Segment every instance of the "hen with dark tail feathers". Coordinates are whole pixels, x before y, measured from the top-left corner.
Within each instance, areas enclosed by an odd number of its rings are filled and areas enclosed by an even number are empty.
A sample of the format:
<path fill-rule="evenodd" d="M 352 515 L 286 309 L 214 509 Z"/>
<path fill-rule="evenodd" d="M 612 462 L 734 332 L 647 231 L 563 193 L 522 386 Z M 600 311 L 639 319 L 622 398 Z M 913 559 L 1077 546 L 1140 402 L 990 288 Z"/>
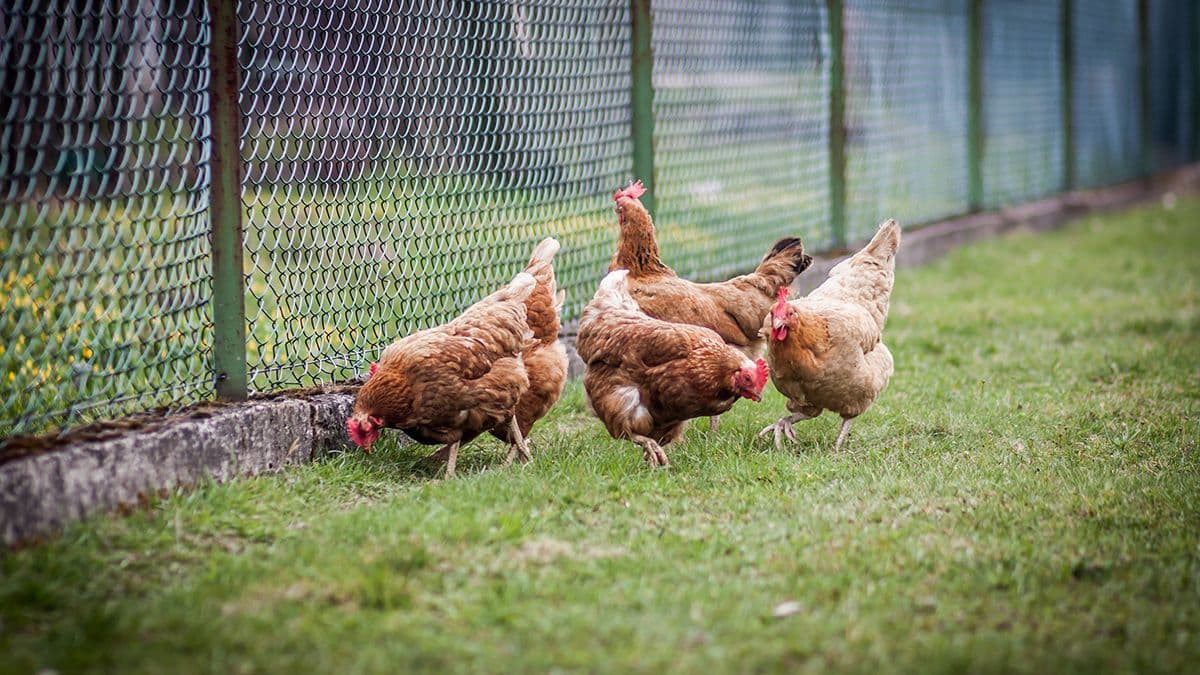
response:
<path fill-rule="evenodd" d="M 637 181 L 613 196 L 620 229 L 617 250 L 608 270 L 628 269 L 627 289 L 643 312 L 654 318 L 670 322 L 701 326 L 715 331 L 726 344 L 740 350 L 752 359 L 762 356 L 766 350 L 766 342 L 759 334 L 763 319 L 770 310 L 779 289 L 788 287 L 812 262 L 799 237 L 782 238 L 773 245 L 753 272 L 720 283 L 697 283 L 681 278 L 661 260 L 652 218 L 639 199 L 644 192 L 641 182 Z M 718 426 L 717 417 L 710 419 L 710 428 L 715 431 Z"/>
<path fill-rule="evenodd" d="M 794 237 L 783 238 L 774 244 L 753 272 L 720 283 L 697 283 L 681 278 L 661 260 L 652 219 L 638 198 L 645 192 L 639 181 L 614 194 L 620 231 L 617 250 L 608 270 L 629 269 L 627 280 L 629 292 L 642 311 L 655 318 L 671 322 L 702 326 L 713 330 L 728 344 L 754 358 L 765 353 L 765 341 L 759 334 L 763 319 L 772 307 L 779 289 L 790 285 L 796 277 L 811 265 L 813 259 L 805 253 L 801 239 Z"/>

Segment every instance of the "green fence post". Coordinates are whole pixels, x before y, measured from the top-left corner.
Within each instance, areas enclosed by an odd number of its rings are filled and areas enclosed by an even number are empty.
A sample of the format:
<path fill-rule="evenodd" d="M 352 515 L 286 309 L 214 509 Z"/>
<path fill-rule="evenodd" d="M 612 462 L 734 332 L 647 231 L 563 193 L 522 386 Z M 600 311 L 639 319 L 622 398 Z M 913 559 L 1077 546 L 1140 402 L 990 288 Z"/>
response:
<path fill-rule="evenodd" d="M 1063 189 L 1072 191 L 1076 185 L 1073 116 L 1074 103 L 1073 98 L 1073 59 L 1072 0 L 1061 0 L 1061 29 L 1062 57 L 1061 63 L 1062 79 L 1062 90 L 1063 166 Z"/>
<path fill-rule="evenodd" d="M 651 0 L 631 0 L 631 127 L 634 177 L 643 181 L 647 192 L 641 201 L 653 217 L 656 211 L 656 182 L 654 157 L 653 66 L 652 39 Z"/>
<path fill-rule="evenodd" d="M 968 208 L 973 212 L 981 210 L 984 198 L 983 171 L 984 135 L 983 104 L 983 69 L 982 0 L 968 0 L 968 108 L 967 115 L 968 137 Z"/>
<path fill-rule="evenodd" d="M 845 112 L 846 98 L 844 66 L 845 61 L 843 0 L 826 0 L 830 35 L 830 86 L 828 144 L 830 180 L 829 189 L 831 238 L 834 247 L 844 247 L 847 242 L 845 221 L 846 199 L 846 133 Z"/>
<path fill-rule="evenodd" d="M 212 274 L 213 364 L 217 397 L 222 400 L 244 400 L 247 395 L 245 296 L 243 262 L 243 219 L 241 195 L 242 163 L 240 152 L 241 115 L 238 99 L 240 72 L 238 57 L 239 20 L 233 0 L 207 0 L 211 22 L 210 97 L 212 130 L 211 179 L 209 206 Z"/>
<path fill-rule="evenodd" d="M 1149 34 L 1149 0 L 1138 0 L 1138 50 L 1139 84 L 1140 142 L 1140 175 L 1146 176 L 1152 173 L 1154 168 L 1153 133 L 1151 114 L 1152 100 Z"/>

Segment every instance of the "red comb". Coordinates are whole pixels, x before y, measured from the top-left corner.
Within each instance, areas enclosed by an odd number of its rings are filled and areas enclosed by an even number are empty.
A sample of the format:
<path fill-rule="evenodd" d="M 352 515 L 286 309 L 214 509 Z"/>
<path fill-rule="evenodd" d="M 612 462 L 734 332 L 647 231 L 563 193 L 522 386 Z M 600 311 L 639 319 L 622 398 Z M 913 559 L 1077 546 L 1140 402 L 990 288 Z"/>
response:
<path fill-rule="evenodd" d="M 777 295 L 777 299 L 780 301 L 786 301 L 790 290 L 788 286 L 783 286 L 778 289 Z"/>
<path fill-rule="evenodd" d="M 762 358 L 756 359 L 756 379 L 755 383 L 757 388 L 760 393 L 764 387 L 769 377 L 770 371 L 766 362 Z"/>
<path fill-rule="evenodd" d="M 376 372 L 378 366 L 378 362 L 372 362 L 369 367 L 369 372 L 368 379 L 374 376 Z"/>
<path fill-rule="evenodd" d="M 614 195 L 614 201 L 618 201 L 623 197 L 634 199 L 640 198 L 646 191 L 642 181 L 638 180 L 633 182 L 623 190 L 618 190 Z"/>

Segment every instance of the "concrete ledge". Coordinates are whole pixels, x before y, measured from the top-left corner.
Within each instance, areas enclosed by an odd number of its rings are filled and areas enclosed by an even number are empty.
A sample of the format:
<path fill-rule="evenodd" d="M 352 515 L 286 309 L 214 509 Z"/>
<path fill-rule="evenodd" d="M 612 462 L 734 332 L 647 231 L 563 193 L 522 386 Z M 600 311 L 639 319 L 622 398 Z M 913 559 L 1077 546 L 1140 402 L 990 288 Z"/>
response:
<path fill-rule="evenodd" d="M 0 465 L 0 537 L 8 545 L 29 541 L 60 529 L 64 525 L 97 512 L 139 506 L 151 496 L 206 480 L 225 481 L 237 476 L 275 472 L 349 447 L 343 426 L 352 404 L 352 394 L 316 394 L 299 398 L 254 401 L 238 405 L 221 406 L 173 418 L 110 438 L 80 440 L 43 451 L 27 454 Z"/>
<path fill-rule="evenodd" d="M 7 546 L 32 541 L 59 530 L 63 525 L 98 512 L 139 506 L 150 496 L 208 479 L 225 481 L 237 476 L 270 473 L 351 448 L 343 426 L 352 404 L 353 387 L 333 387 L 317 392 L 286 392 L 236 405 L 203 404 L 175 416 L 144 415 L 75 432 L 60 440 L 38 439 L 19 448 L 5 447 L 0 463 L 0 536 Z M 1073 193 L 994 212 L 976 214 L 906 230 L 898 262 L 902 268 L 928 263 L 963 244 L 992 237 L 1022 227 L 1045 231 L 1082 214 L 1114 210 L 1161 197 L 1164 193 L 1191 191 L 1200 186 L 1199 163 L 1139 182 L 1093 191 Z M 824 280 L 833 265 L 846 256 L 820 256 L 795 285 L 796 292 L 806 293 Z M 564 326 L 562 337 L 570 354 L 572 377 L 583 372 L 573 347 L 576 324 Z"/>

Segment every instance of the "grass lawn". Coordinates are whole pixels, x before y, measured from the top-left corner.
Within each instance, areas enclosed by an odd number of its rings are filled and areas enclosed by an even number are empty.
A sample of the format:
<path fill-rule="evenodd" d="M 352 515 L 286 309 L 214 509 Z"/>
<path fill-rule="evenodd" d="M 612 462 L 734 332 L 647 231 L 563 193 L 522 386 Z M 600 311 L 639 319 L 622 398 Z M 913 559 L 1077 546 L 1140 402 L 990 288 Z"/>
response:
<path fill-rule="evenodd" d="M 578 386 L 531 436 L 537 459 L 530 467 L 498 468 L 502 447 L 479 441 L 462 452 L 459 479 L 439 482 L 414 463 L 428 449 L 385 447 L 372 456 L 345 455 L 276 476 L 177 493 L 134 515 L 95 518 L 38 547 L 0 554 L 0 671 L 231 672 L 818 671 L 1017 672 L 1183 671 L 1200 659 L 1200 200 L 1188 197 L 1174 205 L 1085 220 L 1050 235 L 1021 234 L 960 250 L 933 266 L 899 273 L 886 338 L 896 357 L 896 375 L 879 403 L 856 423 L 846 450 L 831 452 L 838 421 L 833 415 L 799 425 L 800 446 L 780 453 L 754 433 L 781 414 L 784 400 L 772 390 L 761 405 L 741 401 L 715 436 L 699 423 L 673 451 L 670 470 L 649 471 L 634 445 L 611 440 L 585 411 Z M 772 614 L 785 601 L 798 611 L 782 619 Z"/>

